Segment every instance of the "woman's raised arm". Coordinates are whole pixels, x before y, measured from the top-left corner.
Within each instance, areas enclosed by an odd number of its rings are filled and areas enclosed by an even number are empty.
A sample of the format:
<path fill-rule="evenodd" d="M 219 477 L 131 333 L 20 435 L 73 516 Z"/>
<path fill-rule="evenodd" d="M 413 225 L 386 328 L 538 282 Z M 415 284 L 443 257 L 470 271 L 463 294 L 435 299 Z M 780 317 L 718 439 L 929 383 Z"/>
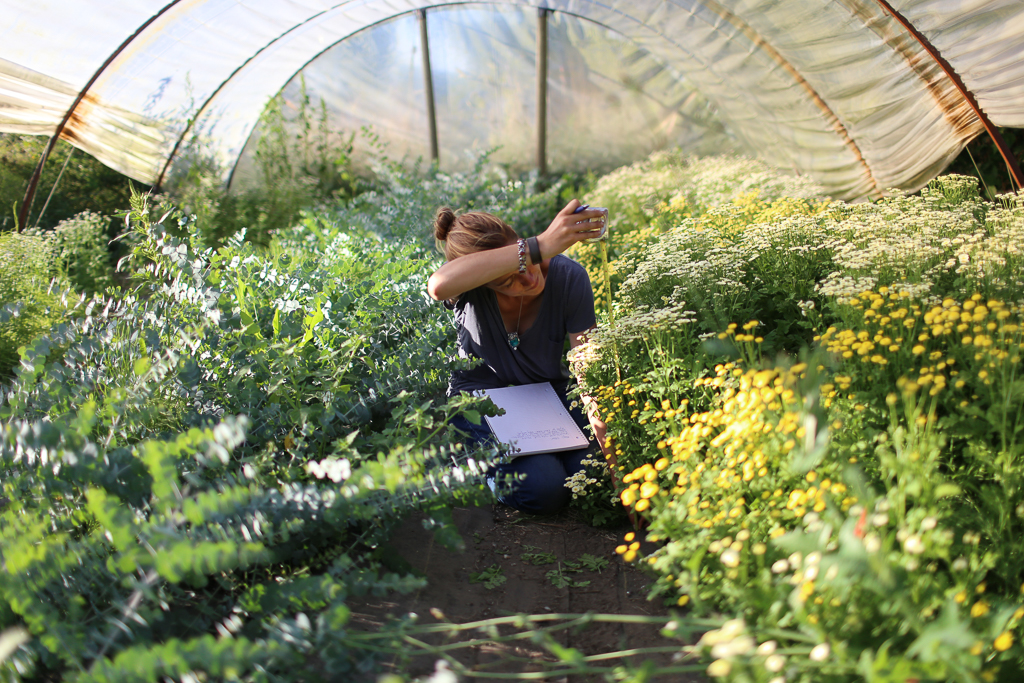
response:
<path fill-rule="evenodd" d="M 512 244 L 499 248 L 476 252 L 462 256 L 444 264 L 429 277 L 427 288 L 428 294 L 437 301 L 453 298 L 503 276 L 518 272 L 519 261 L 517 244 Z"/>
<path fill-rule="evenodd" d="M 517 244 L 510 244 L 503 247 L 476 252 L 456 258 L 442 265 L 428 280 L 428 294 L 436 300 L 450 299 L 470 290 L 507 275 L 517 273 L 519 264 Z M 591 236 L 595 226 L 589 220 L 603 216 L 602 212 L 590 211 L 574 212 L 581 204 L 574 198 L 559 212 L 545 231 L 537 237 L 542 260 L 561 253 L 570 246 Z"/>

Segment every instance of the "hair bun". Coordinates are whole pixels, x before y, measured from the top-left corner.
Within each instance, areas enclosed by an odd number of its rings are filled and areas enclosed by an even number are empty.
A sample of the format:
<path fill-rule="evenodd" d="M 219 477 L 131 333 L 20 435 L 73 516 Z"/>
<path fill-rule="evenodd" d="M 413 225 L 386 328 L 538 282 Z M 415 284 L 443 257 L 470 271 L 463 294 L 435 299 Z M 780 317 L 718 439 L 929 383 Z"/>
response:
<path fill-rule="evenodd" d="M 438 209 L 435 216 L 434 227 L 434 235 L 437 240 L 442 241 L 446 241 L 449 233 L 456 219 L 456 214 L 450 207 L 444 206 Z"/>

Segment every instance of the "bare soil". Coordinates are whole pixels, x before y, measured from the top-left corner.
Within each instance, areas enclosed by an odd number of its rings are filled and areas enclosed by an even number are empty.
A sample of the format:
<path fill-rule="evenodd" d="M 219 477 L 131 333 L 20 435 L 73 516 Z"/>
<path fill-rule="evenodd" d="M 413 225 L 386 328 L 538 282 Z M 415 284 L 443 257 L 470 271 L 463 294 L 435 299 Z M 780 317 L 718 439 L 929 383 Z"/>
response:
<path fill-rule="evenodd" d="M 353 627 L 374 630 L 386 621 L 413 612 L 421 624 L 432 624 L 441 619 L 459 624 L 514 614 L 590 613 L 670 617 L 667 607 L 647 600 L 649 579 L 636 568 L 623 562 L 613 551 L 630 529 L 596 529 L 576 519 L 569 511 L 549 518 L 524 515 L 502 505 L 454 509 L 454 520 L 467 546 L 463 553 L 452 552 L 437 544 L 418 518 L 410 519 L 395 532 L 388 545 L 428 581 L 427 586 L 414 594 L 350 600 Z M 556 633 L 557 642 L 591 655 L 627 650 L 633 648 L 674 647 L 677 654 L 684 644 L 661 636 L 658 624 L 591 623 L 577 631 L 567 630 Z M 554 661 L 548 652 L 526 639 L 510 643 L 486 642 L 458 651 L 456 658 L 472 671 L 509 674 L 541 671 L 540 660 Z M 564 572 L 563 576 L 582 585 L 557 587 L 548 572 L 566 569 L 565 561 L 576 562 L 585 554 L 609 560 L 601 571 Z M 434 671 L 436 657 L 416 657 L 395 666 L 395 672 L 408 676 L 425 676 Z M 495 566 L 500 567 L 506 582 L 489 588 L 482 582 L 471 582 L 471 577 Z M 703 676 L 678 673 L 655 677 L 659 681 L 700 682 Z M 578 683 L 595 679 L 587 676 L 563 676 L 544 680 Z M 671 664 L 673 652 L 645 656 L 664 666 Z M 462 638 L 482 638 L 479 630 Z M 491 680 L 473 675 L 459 680 Z M 554 562 L 533 564 L 550 558 L 543 554 L 554 556 Z M 643 658 L 631 659 L 636 666 Z M 500 633 L 514 633 L 509 627 Z"/>

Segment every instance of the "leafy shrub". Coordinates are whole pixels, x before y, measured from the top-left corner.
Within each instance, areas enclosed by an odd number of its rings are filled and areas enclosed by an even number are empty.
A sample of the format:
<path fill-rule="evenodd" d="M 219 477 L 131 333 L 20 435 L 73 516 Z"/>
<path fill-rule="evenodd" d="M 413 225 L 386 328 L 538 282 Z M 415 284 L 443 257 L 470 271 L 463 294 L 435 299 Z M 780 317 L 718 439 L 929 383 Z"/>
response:
<path fill-rule="evenodd" d="M 407 170 L 397 163 L 384 163 L 377 169 L 378 188 L 361 194 L 333 210 L 332 219 L 340 224 L 368 230 L 384 239 L 392 239 L 396 235 L 415 235 L 424 249 L 434 250 L 433 221 L 438 206 L 447 205 L 461 211 L 486 211 L 496 214 L 511 225 L 520 235 L 529 236 L 543 232 L 557 212 L 576 195 L 585 181 L 576 176 L 566 175 L 552 181 L 529 174 L 519 178 L 512 177 L 502 170 L 488 167 L 488 154 L 479 157 L 473 171 L 466 173 L 442 173 L 434 168 L 425 170 L 419 167 Z"/>
<path fill-rule="evenodd" d="M 59 223 L 54 230 L 54 257 L 59 260 L 59 267 L 78 291 L 90 294 L 101 292 L 114 283 L 113 265 L 111 261 L 111 253 L 108 247 L 110 219 L 99 214 L 87 211 Z"/>
<path fill-rule="evenodd" d="M 36 226 L 42 229 L 50 229 L 84 211 L 110 216 L 127 209 L 130 195 L 128 178 L 63 141 L 58 141 L 42 173 L 28 223 L 24 228 Z M 40 136 L 0 133 L 0 232 L 15 229 L 15 220 L 30 178 L 48 141 L 47 136 Z M 52 189 L 54 193 L 46 203 Z"/>
<path fill-rule="evenodd" d="M 251 162 L 251 172 L 240 171 L 236 165 L 232 189 L 223 186 L 224 170 L 199 140 L 193 141 L 169 182 L 170 194 L 166 204 L 179 206 L 202 226 L 205 243 L 215 247 L 244 228 L 248 239 L 266 246 L 275 231 L 286 229 L 298 222 L 301 211 L 346 201 L 375 186 L 372 170 L 365 166 L 357 166 L 352 155 L 355 135 L 332 132 L 325 103 L 316 109 L 302 80 L 295 113 L 287 113 L 283 94 L 270 99 L 252 136 L 253 153 L 243 159 L 247 167 Z M 373 134 L 367 129 L 364 134 L 378 155 L 386 159 Z"/>
<path fill-rule="evenodd" d="M 1 404 L 0 464 L 7 502 L 0 515 L 5 560 L 0 585 L 5 607 L 0 627 L 22 623 L 34 637 L 2 666 L 9 679 L 56 676 L 85 680 L 127 680 L 137 669 L 146 681 L 198 671 L 250 680 L 289 672 L 316 651 L 318 667 L 334 676 L 370 661 L 347 639 L 345 597 L 371 591 L 412 589 L 420 580 L 386 573 L 373 558 L 372 550 L 411 509 L 424 510 L 428 528 L 446 545 L 461 544 L 446 512 L 449 505 L 483 496 L 481 457 L 448 442 L 446 420 L 479 401 L 443 396 L 452 362 L 444 351 L 454 334 L 444 312 L 423 294 L 433 262 L 413 257 L 418 247 L 407 240 L 382 241 L 372 234 L 342 232 L 327 220 L 311 217 L 264 252 L 238 237 L 216 251 L 203 247 L 188 218 L 167 216 L 184 240 L 150 219 L 145 200 L 136 195 L 130 219 L 136 236 L 128 265 L 139 287 L 131 293 L 69 302 L 64 322 L 26 348 Z"/>
<path fill-rule="evenodd" d="M 54 240 L 51 233 L 41 233 L 37 231 L 0 233 L 0 377 L 8 377 L 19 359 L 18 349 L 49 329 L 60 316 L 59 296 L 52 289 Z"/>
<path fill-rule="evenodd" d="M 76 296 L 70 291 L 72 287 L 89 296 L 113 284 L 113 269 L 107 247 L 109 220 L 95 213 L 85 212 L 73 218 L 63 221 L 52 231 L 27 230 L 20 233 L 0 233 L 0 377 L 8 377 L 19 358 L 18 349 L 50 329 L 52 325 L 64 318 L 66 309 L 61 297 Z"/>

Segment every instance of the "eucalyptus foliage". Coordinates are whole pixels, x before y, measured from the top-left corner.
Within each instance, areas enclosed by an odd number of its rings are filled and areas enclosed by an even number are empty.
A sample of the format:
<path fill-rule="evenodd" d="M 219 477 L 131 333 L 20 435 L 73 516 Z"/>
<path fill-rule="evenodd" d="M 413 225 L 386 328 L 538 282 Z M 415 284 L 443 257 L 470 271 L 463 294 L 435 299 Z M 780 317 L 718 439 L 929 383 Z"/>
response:
<path fill-rule="evenodd" d="M 0 629 L 22 624 L 32 636 L 0 666 L 2 680 L 152 681 L 201 674 L 228 680 L 296 680 L 370 667 L 373 660 L 349 641 L 345 600 L 352 595 L 416 588 L 421 580 L 386 572 L 373 552 L 392 527 L 412 510 L 424 511 L 425 524 L 446 546 L 460 545 L 447 511 L 451 504 L 480 498 L 481 456 L 449 443 L 446 420 L 473 401 L 444 397 L 453 331 L 442 310 L 425 296 L 425 279 L 434 266 L 413 238 L 342 229 L 328 219 L 312 216 L 262 251 L 237 235 L 214 252 L 190 218 L 174 213 L 153 220 L 144 197 L 135 195 L 127 224 L 132 251 L 122 264 L 135 283 L 129 291 L 87 297 L 58 291 L 63 321 L 25 347 L 0 404 L 0 473 L 4 498 L 0 512 Z"/>

